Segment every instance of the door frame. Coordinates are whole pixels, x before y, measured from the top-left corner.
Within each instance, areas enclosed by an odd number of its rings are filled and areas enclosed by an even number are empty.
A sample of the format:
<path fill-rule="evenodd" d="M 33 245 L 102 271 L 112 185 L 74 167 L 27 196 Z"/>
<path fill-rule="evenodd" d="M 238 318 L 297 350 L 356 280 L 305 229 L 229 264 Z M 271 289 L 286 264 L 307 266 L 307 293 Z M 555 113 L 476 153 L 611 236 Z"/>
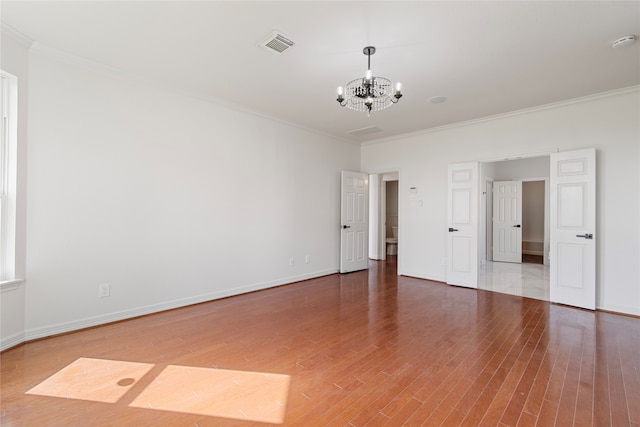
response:
<path fill-rule="evenodd" d="M 402 182 L 402 170 L 399 168 L 388 168 L 384 169 L 362 172 L 369 174 L 370 184 L 372 176 L 377 176 L 379 181 L 377 201 L 369 196 L 369 214 L 370 222 L 369 231 L 370 229 L 369 239 L 377 237 L 378 260 L 386 260 L 386 229 L 382 220 L 386 215 L 386 183 L 383 179 L 383 175 L 388 174 L 398 174 L 398 181 L 398 245 L 397 268 L 397 275 L 401 274 L 402 257 L 401 244 L 403 207 Z M 376 225 L 371 225 L 371 212 L 378 212 L 377 236 L 371 235 L 375 233 Z"/>
<path fill-rule="evenodd" d="M 550 219 L 549 217 L 551 210 L 556 206 L 550 194 L 550 177 L 548 178 L 534 178 L 522 179 L 522 181 L 545 181 L 545 222 L 544 265 L 549 266 L 551 262 L 549 255 L 550 235 Z M 523 159 L 527 158 L 544 157 L 549 157 L 550 166 L 551 168 L 551 154 L 560 152 L 558 149 L 554 151 L 529 153 L 522 154 L 506 155 L 495 158 L 489 158 L 477 161 L 481 164 Z M 479 191 L 483 193 L 483 187 L 486 188 L 487 182 L 492 179 L 486 177 L 482 177 L 479 171 Z M 596 273 L 595 279 L 596 309 L 597 307 L 598 277 Z M 478 198 L 478 210 L 480 212 L 483 207 L 481 202 L 482 198 Z M 598 259 L 598 251 L 596 247 L 595 258 L 595 264 L 597 269 Z M 598 201 L 596 195 L 596 215 L 598 208 Z M 597 157 L 597 149 L 596 152 L 596 169 L 598 164 Z M 569 151 L 580 151 L 578 150 L 563 150 L 562 152 Z M 597 186 L 597 168 L 596 170 L 596 188 Z M 479 241 L 478 246 L 486 242 Z M 480 259 L 475 261 L 480 265 Z M 487 223 L 490 218 L 486 218 Z M 477 273 L 480 274 L 480 269 Z"/>
<path fill-rule="evenodd" d="M 493 261 L 493 220 L 492 222 L 493 214 L 493 187 L 494 179 L 486 177 L 484 183 L 485 189 L 482 193 L 483 197 L 480 198 L 480 218 L 484 220 L 484 225 L 481 229 L 479 245 L 481 245 L 484 241 L 484 251 L 485 257 L 480 259 L 480 265 L 485 265 L 486 261 Z"/>
<path fill-rule="evenodd" d="M 545 231 L 543 263 L 547 268 L 549 265 L 549 246 L 550 242 L 549 227 L 549 218 L 551 206 L 550 199 L 550 187 L 549 178 L 542 177 L 540 178 L 524 178 L 520 181 L 545 181 Z M 526 159 L 540 157 L 548 157 L 550 162 L 551 154 L 558 151 L 549 151 L 522 153 L 510 153 L 497 157 L 485 158 L 478 161 L 481 166 L 485 164 Z M 492 218 L 488 215 L 486 215 L 487 207 L 482 205 L 482 200 L 485 199 L 486 204 L 492 206 L 494 196 L 485 189 L 489 183 L 491 187 L 496 178 L 480 175 L 479 180 L 480 190 L 481 194 L 486 191 L 486 197 L 479 198 L 478 209 L 480 213 L 485 219 L 485 228 L 490 227 L 492 232 Z M 479 246 L 482 244 L 488 245 L 489 239 L 488 236 L 484 242 L 479 238 Z M 486 255 L 485 259 L 478 261 L 479 265 L 484 265 L 485 261 L 490 261 Z M 491 251 L 487 245 L 486 250 L 487 256 Z M 485 209 L 483 215 L 483 206 Z M 484 177 L 484 181 L 480 180 Z M 477 273 L 480 274 L 480 269 Z"/>
<path fill-rule="evenodd" d="M 379 174 L 368 174 L 369 178 L 369 207 L 368 214 L 369 218 L 368 255 L 369 259 L 376 260 L 383 260 L 380 245 L 379 233 L 381 232 L 380 227 L 380 218 L 384 216 L 381 210 L 383 205 L 379 200 L 385 196 L 381 190 L 381 180 Z"/>

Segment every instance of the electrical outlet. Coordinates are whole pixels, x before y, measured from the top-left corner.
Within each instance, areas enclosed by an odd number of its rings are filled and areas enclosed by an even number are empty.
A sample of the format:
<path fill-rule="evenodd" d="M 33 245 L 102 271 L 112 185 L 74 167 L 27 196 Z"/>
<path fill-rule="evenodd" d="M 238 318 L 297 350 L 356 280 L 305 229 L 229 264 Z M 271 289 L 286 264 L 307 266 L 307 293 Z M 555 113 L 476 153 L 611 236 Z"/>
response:
<path fill-rule="evenodd" d="M 100 284 L 99 287 L 99 298 L 109 297 L 110 295 L 110 285 L 108 284 Z"/>
<path fill-rule="evenodd" d="M 293 268 L 294 264 L 294 259 L 292 256 L 289 260 L 290 267 L 291 265 Z"/>
<path fill-rule="evenodd" d="M 310 261 L 310 255 L 307 254 L 305 257 L 305 262 L 307 265 Z"/>

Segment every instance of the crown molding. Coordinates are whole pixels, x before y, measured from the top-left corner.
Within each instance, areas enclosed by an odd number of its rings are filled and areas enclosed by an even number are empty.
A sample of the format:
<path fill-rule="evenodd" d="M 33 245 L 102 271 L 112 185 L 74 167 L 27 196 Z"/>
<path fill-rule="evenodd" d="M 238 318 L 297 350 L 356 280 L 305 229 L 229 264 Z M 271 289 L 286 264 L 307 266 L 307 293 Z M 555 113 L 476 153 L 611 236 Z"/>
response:
<path fill-rule="evenodd" d="M 2 21 L 0 21 L 0 31 L 3 37 L 7 36 L 17 41 L 21 44 L 28 48 L 29 48 L 33 45 L 34 41 L 18 30 Z"/>
<path fill-rule="evenodd" d="M 177 88 L 161 80 L 126 71 L 109 65 L 54 48 L 40 42 L 34 41 L 31 47 L 31 51 L 45 57 L 72 65 L 116 76 L 141 85 L 210 103 L 220 107 L 258 117 L 278 123 L 284 126 L 312 133 L 338 142 L 360 147 L 360 142 L 340 137 L 298 124 L 258 111 L 240 105 L 217 97 L 183 89 Z"/>
<path fill-rule="evenodd" d="M 435 127 L 408 133 L 372 140 L 362 142 L 360 146 L 365 146 L 381 144 L 402 140 L 407 138 L 429 134 L 457 128 L 519 116 L 563 107 L 592 101 L 636 92 L 640 92 L 640 85 L 635 85 L 627 87 L 570 99 L 548 104 L 485 117 Z"/>

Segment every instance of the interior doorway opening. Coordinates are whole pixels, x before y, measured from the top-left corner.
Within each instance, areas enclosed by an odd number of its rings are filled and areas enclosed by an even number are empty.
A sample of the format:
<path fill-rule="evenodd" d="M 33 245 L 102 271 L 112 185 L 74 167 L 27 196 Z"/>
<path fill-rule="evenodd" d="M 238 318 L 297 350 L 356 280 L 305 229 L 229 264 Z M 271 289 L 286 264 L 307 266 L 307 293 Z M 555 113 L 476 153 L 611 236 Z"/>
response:
<path fill-rule="evenodd" d="M 523 293 L 528 275 L 521 271 L 523 265 L 533 265 L 517 263 L 490 263 L 498 265 L 516 266 L 520 271 L 510 272 L 505 285 L 520 283 L 520 289 L 509 290 L 494 288 L 493 290 L 594 310 L 596 306 L 596 242 L 596 204 L 596 148 L 549 153 L 548 163 L 544 155 L 530 157 L 543 157 L 540 165 L 549 167 L 548 188 L 545 205 L 549 207 L 549 242 L 545 247 L 545 256 L 551 255 L 548 272 L 543 264 L 545 276 L 541 277 L 544 285 L 545 294 L 536 296 Z M 490 160 L 483 164 L 477 161 L 449 164 L 447 169 L 447 218 L 448 222 L 446 266 L 447 270 L 447 283 L 451 285 L 488 289 L 480 281 L 487 277 L 497 277 L 499 282 L 505 275 L 489 272 L 486 250 L 486 231 L 481 238 L 481 231 L 485 229 L 486 218 L 478 219 L 486 214 L 487 194 L 480 195 L 484 181 L 497 179 Z M 479 275 L 481 260 L 485 260 L 485 275 Z M 516 175 L 523 173 L 523 167 L 512 172 Z M 512 167 L 514 162 L 503 162 Z"/>
<path fill-rule="evenodd" d="M 373 260 L 387 260 L 388 257 L 398 257 L 400 223 L 399 202 L 399 172 L 395 171 L 388 172 L 369 175 L 369 202 L 369 258 Z"/>
<path fill-rule="evenodd" d="M 519 159 L 480 163 L 481 186 L 480 227 L 478 287 L 482 289 L 540 299 L 548 301 L 550 284 L 549 277 L 549 168 L 550 162 L 549 155 Z M 503 230 L 496 230 L 496 220 L 503 212 L 504 206 L 494 202 L 494 187 L 503 188 L 495 183 L 514 182 L 521 182 L 521 204 L 517 207 L 519 216 L 517 221 L 508 225 L 514 233 L 521 233 L 517 245 L 518 255 L 509 262 L 501 262 L 499 257 L 494 259 L 494 251 L 504 237 Z"/>

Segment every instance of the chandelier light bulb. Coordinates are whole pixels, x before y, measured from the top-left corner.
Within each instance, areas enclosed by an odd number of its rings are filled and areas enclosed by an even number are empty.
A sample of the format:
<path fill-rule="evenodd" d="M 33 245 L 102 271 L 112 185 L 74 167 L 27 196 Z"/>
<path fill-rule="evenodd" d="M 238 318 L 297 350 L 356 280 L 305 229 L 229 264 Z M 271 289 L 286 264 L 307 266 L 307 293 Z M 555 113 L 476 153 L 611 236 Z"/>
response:
<path fill-rule="evenodd" d="M 342 96 L 344 93 L 344 88 L 341 86 L 340 85 L 337 89 L 337 92 L 339 96 Z"/>
<path fill-rule="evenodd" d="M 365 75 L 365 79 L 367 80 L 371 80 L 372 78 L 372 72 L 371 70 L 367 70 L 366 74 Z"/>
<path fill-rule="evenodd" d="M 395 85 L 395 89 L 396 93 L 400 93 L 402 89 L 402 84 L 401 82 L 397 82 Z"/>

